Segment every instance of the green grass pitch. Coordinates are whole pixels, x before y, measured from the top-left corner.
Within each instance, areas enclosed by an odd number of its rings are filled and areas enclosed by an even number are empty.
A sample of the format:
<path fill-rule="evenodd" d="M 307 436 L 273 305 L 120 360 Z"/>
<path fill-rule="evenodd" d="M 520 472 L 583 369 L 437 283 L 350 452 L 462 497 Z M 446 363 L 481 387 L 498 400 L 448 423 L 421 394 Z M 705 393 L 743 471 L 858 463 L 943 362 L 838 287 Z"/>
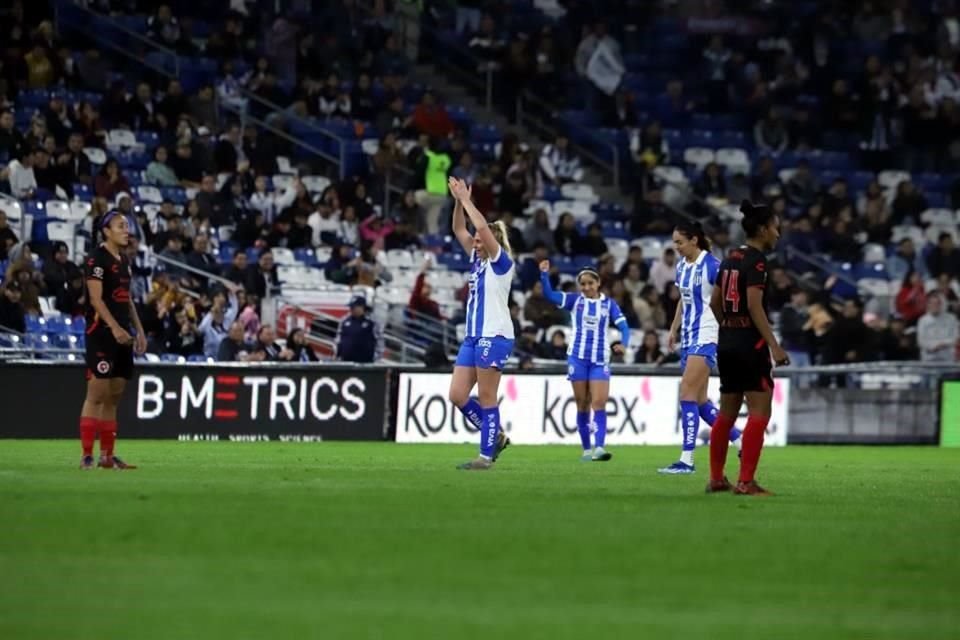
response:
<path fill-rule="evenodd" d="M 22 639 L 463 638 L 788 639 L 960 638 L 960 449 L 795 447 L 765 451 L 759 479 L 779 495 L 766 499 L 704 494 L 708 452 L 698 451 L 699 472 L 693 477 L 660 477 L 654 469 L 675 459 L 673 448 L 619 448 L 609 464 L 582 464 L 573 447 L 511 447 L 492 473 L 457 472 L 453 467 L 474 454 L 474 447 L 438 445 L 121 442 L 120 451 L 141 470 L 79 472 L 76 442 L 7 441 L 0 443 L 0 639 Z"/>

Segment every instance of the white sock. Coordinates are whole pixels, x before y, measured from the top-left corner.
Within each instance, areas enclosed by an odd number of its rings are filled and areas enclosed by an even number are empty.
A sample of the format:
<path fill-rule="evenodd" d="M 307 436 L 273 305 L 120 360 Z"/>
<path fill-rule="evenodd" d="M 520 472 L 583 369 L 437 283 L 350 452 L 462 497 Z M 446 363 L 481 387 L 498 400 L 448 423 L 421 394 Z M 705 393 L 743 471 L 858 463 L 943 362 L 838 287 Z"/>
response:
<path fill-rule="evenodd" d="M 743 438 L 742 435 L 730 444 L 734 445 L 734 449 L 741 450 Z"/>
<path fill-rule="evenodd" d="M 681 452 L 680 461 L 688 465 L 693 466 L 694 464 L 694 451 L 692 450 L 687 451 L 685 450 Z"/>

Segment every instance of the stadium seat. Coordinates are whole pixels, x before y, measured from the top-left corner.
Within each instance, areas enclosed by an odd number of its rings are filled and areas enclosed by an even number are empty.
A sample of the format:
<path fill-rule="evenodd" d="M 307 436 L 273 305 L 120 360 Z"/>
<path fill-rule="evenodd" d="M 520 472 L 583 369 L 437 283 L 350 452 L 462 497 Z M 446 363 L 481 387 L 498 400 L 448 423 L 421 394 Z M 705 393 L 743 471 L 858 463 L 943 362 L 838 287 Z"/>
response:
<path fill-rule="evenodd" d="M 409 251 L 401 249 L 394 249 L 386 252 L 387 263 L 391 268 L 408 269 L 414 268 L 414 260 L 412 255 Z"/>
<path fill-rule="evenodd" d="M 77 336 L 69 333 L 61 333 L 53 336 L 50 341 L 51 347 L 58 349 L 75 350 L 79 348 L 77 344 L 78 340 Z"/>
<path fill-rule="evenodd" d="M 55 218 L 63 220 L 67 220 L 71 218 L 69 203 L 61 200 L 48 200 L 45 204 L 45 209 L 47 217 Z"/>
<path fill-rule="evenodd" d="M 294 256 L 297 262 L 310 266 L 316 266 L 317 261 L 314 250 L 309 248 L 302 248 L 294 250 Z"/>
<path fill-rule="evenodd" d="M 45 318 L 49 318 L 60 315 L 60 311 L 55 308 L 55 298 L 48 296 L 42 296 L 38 298 L 41 315 Z"/>
<path fill-rule="evenodd" d="M 661 258 L 664 248 L 663 242 L 656 238 L 650 237 L 645 237 L 637 240 L 632 243 L 633 246 L 638 246 L 641 248 L 644 259 L 653 260 Z"/>
<path fill-rule="evenodd" d="M 136 188 L 137 197 L 140 201 L 144 202 L 160 204 L 163 202 L 164 198 L 162 193 L 158 187 L 150 185 L 142 185 Z"/>
<path fill-rule="evenodd" d="M 881 171 L 877 179 L 881 186 L 885 189 L 895 191 L 900 182 L 910 180 L 911 178 L 910 174 L 904 171 L 890 170 Z"/>
<path fill-rule="evenodd" d="M 275 190 L 281 191 L 285 190 L 292 184 L 294 176 L 290 175 L 282 174 L 275 174 L 272 178 L 272 183 Z"/>
<path fill-rule="evenodd" d="M 51 242 L 65 242 L 72 254 L 73 250 L 73 244 L 75 236 L 75 227 L 73 223 L 67 222 L 47 222 L 46 227 L 48 240 Z"/>
<path fill-rule="evenodd" d="M 194 354 L 187 357 L 187 362 L 194 363 L 212 363 L 216 362 L 213 358 L 209 358 L 201 354 Z"/>
<path fill-rule="evenodd" d="M 724 167 L 728 174 L 732 175 L 738 173 L 742 173 L 750 176 L 751 164 L 749 156 L 745 150 L 740 148 L 721 148 L 716 151 L 715 158 L 716 162 Z"/>
<path fill-rule="evenodd" d="M 429 279 L 433 286 L 438 289 L 442 288 L 459 290 L 465 284 L 465 276 L 464 272 L 445 270 L 434 270 L 430 272 Z"/>
<path fill-rule="evenodd" d="M 107 156 L 104 150 L 97 147 L 87 147 L 82 150 L 93 165 L 104 165 L 107 160 Z"/>
<path fill-rule="evenodd" d="M 175 354 L 166 353 L 160 355 L 160 362 L 175 363 L 184 363 L 187 361 L 184 356 Z"/>
<path fill-rule="evenodd" d="M 276 161 L 277 167 L 280 173 L 294 176 L 298 173 L 295 167 L 291 163 L 290 159 L 285 156 L 277 156 Z"/>
<path fill-rule="evenodd" d="M 580 183 L 571 183 L 562 185 L 561 190 L 562 197 L 569 200 L 582 201 L 591 204 L 599 202 L 599 198 L 591 185 Z"/>
<path fill-rule="evenodd" d="M 374 156 L 379 150 L 379 140 L 375 139 L 364 139 L 361 143 L 361 148 L 364 154 L 370 156 Z"/>
<path fill-rule="evenodd" d="M 953 210 L 947 209 L 936 209 L 932 208 L 924 211 L 920 217 L 921 222 L 927 225 L 931 225 L 948 227 L 956 223 L 956 216 Z"/>
<path fill-rule="evenodd" d="M 88 216 L 92 208 L 91 203 L 77 200 L 70 203 L 70 213 L 69 220 L 76 222 L 81 222 Z"/>
<path fill-rule="evenodd" d="M 931 244 L 935 244 L 939 241 L 939 236 L 944 233 L 949 233 L 952 237 L 955 244 L 958 242 L 958 230 L 955 224 L 950 226 L 934 226 L 928 227 L 925 231 L 925 240 Z"/>
<path fill-rule="evenodd" d="M 589 202 L 580 200 L 563 200 L 554 203 L 551 218 L 558 220 L 565 213 L 571 213 L 578 222 L 593 222 L 596 216 L 591 207 Z"/>
<path fill-rule="evenodd" d="M 925 244 L 926 240 L 923 230 L 919 227 L 911 225 L 901 225 L 892 227 L 892 242 L 897 243 L 906 238 L 911 239 L 917 247 L 921 247 Z"/>
<path fill-rule="evenodd" d="M 306 176 L 302 176 L 301 180 L 306 188 L 311 193 L 321 193 L 331 185 L 331 180 L 323 176 L 315 175 L 310 175 Z"/>
<path fill-rule="evenodd" d="M 703 170 L 708 164 L 715 161 L 715 155 L 713 150 L 701 147 L 691 147 L 684 150 L 684 162 L 695 167 L 699 170 Z"/>
<path fill-rule="evenodd" d="M 690 184 L 682 168 L 671 166 L 658 166 L 653 171 L 654 175 L 669 184 L 682 185 Z"/>
<path fill-rule="evenodd" d="M 84 316 L 77 316 L 72 318 L 70 323 L 68 327 L 71 333 L 81 336 L 85 334 L 86 326 L 86 322 Z"/>
<path fill-rule="evenodd" d="M 108 132 L 106 144 L 108 148 L 117 149 L 137 146 L 138 144 L 136 137 L 132 131 L 121 129 L 113 129 Z"/>
<path fill-rule="evenodd" d="M 880 244 L 871 243 L 866 245 L 865 244 L 863 255 L 864 262 L 869 263 L 883 263 L 886 259 L 886 249 Z"/>
<path fill-rule="evenodd" d="M 275 247 L 270 250 L 277 265 L 296 265 L 300 264 L 296 258 L 294 253 L 291 249 L 279 247 Z"/>

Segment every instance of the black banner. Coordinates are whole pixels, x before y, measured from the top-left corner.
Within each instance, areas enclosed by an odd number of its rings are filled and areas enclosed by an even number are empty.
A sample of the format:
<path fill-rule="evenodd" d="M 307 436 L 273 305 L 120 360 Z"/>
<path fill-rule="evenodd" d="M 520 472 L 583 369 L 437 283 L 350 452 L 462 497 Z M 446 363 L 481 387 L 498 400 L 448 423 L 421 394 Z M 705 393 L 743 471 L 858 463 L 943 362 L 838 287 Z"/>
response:
<path fill-rule="evenodd" d="M 279 441 L 376 440 L 383 439 L 387 399 L 387 372 L 382 369 L 358 369 L 297 366 L 282 367 L 175 366 L 139 365 L 127 387 L 119 411 L 120 432 L 123 438 L 151 438 L 193 440 L 274 440 Z M 55 365 L 0 364 L 0 404 L 4 414 L 0 422 L 0 438 L 76 438 L 79 416 L 86 389 L 83 367 L 64 363 Z"/>

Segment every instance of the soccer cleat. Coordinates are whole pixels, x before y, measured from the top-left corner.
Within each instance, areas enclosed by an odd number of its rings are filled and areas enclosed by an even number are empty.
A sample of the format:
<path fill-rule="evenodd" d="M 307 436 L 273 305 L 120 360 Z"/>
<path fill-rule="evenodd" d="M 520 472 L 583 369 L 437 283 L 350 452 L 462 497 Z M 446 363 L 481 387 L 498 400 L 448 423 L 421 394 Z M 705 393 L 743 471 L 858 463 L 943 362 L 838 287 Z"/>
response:
<path fill-rule="evenodd" d="M 488 470 L 492 468 L 493 464 L 491 460 L 481 457 L 480 457 L 465 463 L 460 464 L 457 468 L 460 470 Z"/>
<path fill-rule="evenodd" d="M 612 459 L 612 454 L 606 451 L 601 447 L 597 447 L 594 451 L 592 457 L 592 461 L 599 461 L 604 462 L 608 461 Z"/>
<path fill-rule="evenodd" d="M 584 451 L 581 456 L 580 459 L 581 462 L 592 462 L 593 460 L 593 453 L 590 451 Z"/>
<path fill-rule="evenodd" d="M 689 465 L 681 461 L 678 461 L 665 468 L 659 468 L 657 473 L 671 475 L 683 475 L 695 473 L 695 465 Z"/>
<path fill-rule="evenodd" d="M 494 453 L 492 459 L 495 463 L 499 457 L 502 453 L 511 443 L 510 439 L 506 436 L 502 429 L 498 434 L 498 438 Z"/>
<path fill-rule="evenodd" d="M 80 469 L 85 470 L 92 470 L 94 467 L 94 460 L 92 455 L 82 456 L 81 466 L 80 464 Z"/>
<path fill-rule="evenodd" d="M 773 496 L 773 493 L 763 488 L 753 480 L 749 482 L 738 482 L 732 493 L 736 495 L 767 496 Z"/>
<path fill-rule="evenodd" d="M 126 463 L 117 457 L 115 456 L 101 456 L 97 466 L 100 468 L 122 470 L 138 469 L 135 465 L 131 465 Z"/>
<path fill-rule="evenodd" d="M 717 481 L 711 480 L 706 487 L 706 493 L 727 493 L 731 491 L 733 487 L 725 475 L 722 480 Z"/>

